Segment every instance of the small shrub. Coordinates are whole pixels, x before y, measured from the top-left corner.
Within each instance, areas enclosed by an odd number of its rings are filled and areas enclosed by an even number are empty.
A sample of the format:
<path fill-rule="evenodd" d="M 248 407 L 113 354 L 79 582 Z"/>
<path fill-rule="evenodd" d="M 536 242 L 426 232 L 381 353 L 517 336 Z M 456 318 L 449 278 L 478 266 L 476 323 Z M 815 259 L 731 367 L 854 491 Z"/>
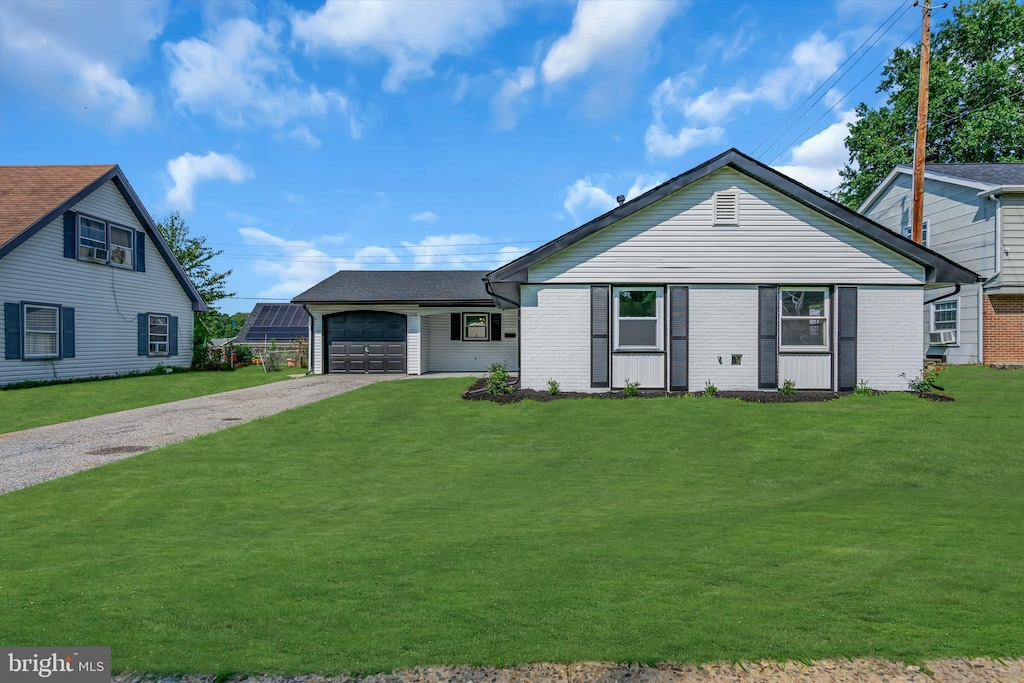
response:
<path fill-rule="evenodd" d="M 627 379 L 624 386 L 623 391 L 624 396 L 629 397 L 637 397 L 639 394 L 640 383 L 637 381 L 631 381 Z"/>
<path fill-rule="evenodd" d="M 553 379 L 549 379 L 547 383 L 548 389 L 548 393 L 551 395 L 557 395 L 560 390 L 560 386 L 558 382 Z"/>
<path fill-rule="evenodd" d="M 856 385 L 854 389 L 854 395 L 861 396 L 873 396 L 875 391 L 869 387 L 867 380 L 861 379 Z"/>
<path fill-rule="evenodd" d="M 942 387 L 937 386 L 936 381 L 940 373 L 945 370 L 945 366 L 939 365 L 925 366 L 919 375 L 912 379 L 906 377 L 906 373 L 899 374 L 908 384 L 909 390 L 920 395 L 930 392 L 934 389 L 942 390 Z"/>
<path fill-rule="evenodd" d="M 791 395 L 795 395 L 797 392 L 795 381 L 790 379 L 785 379 L 782 386 L 779 390 L 780 394 L 788 396 Z"/>
<path fill-rule="evenodd" d="M 704 397 L 715 397 L 718 393 L 718 388 L 707 379 L 703 393 Z"/>
<path fill-rule="evenodd" d="M 505 365 L 500 363 L 495 363 L 488 366 L 487 373 L 487 392 L 491 395 L 499 395 L 513 393 L 514 389 L 509 382 L 510 376 Z"/>

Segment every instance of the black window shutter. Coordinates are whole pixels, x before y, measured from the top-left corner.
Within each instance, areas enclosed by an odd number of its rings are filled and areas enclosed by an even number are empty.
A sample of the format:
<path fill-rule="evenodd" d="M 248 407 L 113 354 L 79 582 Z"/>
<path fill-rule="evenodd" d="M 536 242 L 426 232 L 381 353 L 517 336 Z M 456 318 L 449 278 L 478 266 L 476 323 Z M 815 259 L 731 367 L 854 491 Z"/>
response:
<path fill-rule="evenodd" d="M 145 272 L 145 233 L 141 231 L 135 231 L 135 258 L 136 270 L 139 272 Z"/>
<path fill-rule="evenodd" d="M 854 390 L 857 380 L 857 323 L 858 291 L 856 287 L 837 287 L 837 329 L 838 333 L 837 354 L 837 387 L 839 391 Z"/>
<path fill-rule="evenodd" d="M 688 387 L 688 287 L 678 286 L 673 286 L 669 288 L 670 304 L 670 391 L 686 391 Z"/>
<path fill-rule="evenodd" d="M 758 374 L 759 388 L 769 389 L 778 387 L 778 345 L 777 341 L 778 319 L 778 286 L 761 286 L 759 290 L 758 319 Z"/>
<path fill-rule="evenodd" d="M 462 315 L 459 313 L 452 313 L 450 316 L 450 324 L 451 328 L 450 339 L 453 341 L 460 341 L 462 338 Z"/>
<path fill-rule="evenodd" d="M 64 222 L 64 257 L 73 259 L 76 258 L 77 217 L 76 212 L 70 211 L 66 211 L 63 216 Z"/>
<path fill-rule="evenodd" d="M 21 303 L 4 303 L 5 327 L 5 360 L 16 360 L 22 358 L 21 307 Z"/>
<path fill-rule="evenodd" d="M 502 329 L 501 322 L 502 318 L 501 314 L 493 313 L 490 316 L 490 337 L 491 341 L 501 341 Z"/>
<path fill-rule="evenodd" d="M 62 358 L 75 358 L 75 313 L 74 308 L 64 307 L 62 309 L 61 331 L 62 335 Z"/>
<path fill-rule="evenodd" d="M 610 350 L 610 286 L 591 286 L 591 325 L 592 329 L 591 344 L 591 386 L 595 388 L 610 386 L 609 376 Z"/>
<path fill-rule="evenodd" d="M 137 352 L 139 356 L 148 356 L 148 314 L 140 313 L 138 316 L 138 331 Z"/>
<path fill-rule="evenodd" d="M 175 316 L 168 316 L 168 353 L 170 356 L 174 356 L 178 355 L 178 318 Z"/>

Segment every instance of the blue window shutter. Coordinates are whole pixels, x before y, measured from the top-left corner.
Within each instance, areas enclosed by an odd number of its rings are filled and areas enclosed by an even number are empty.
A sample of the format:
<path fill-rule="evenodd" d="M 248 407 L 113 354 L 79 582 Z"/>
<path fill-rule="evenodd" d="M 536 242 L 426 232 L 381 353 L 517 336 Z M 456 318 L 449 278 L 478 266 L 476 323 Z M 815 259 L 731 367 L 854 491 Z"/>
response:
<path fill-rule="evenodd" d="M 64 307 L 60 311 L 62 311 L 62 358 L 75 358 L 75 313 L 74 308 Z"/>
<path fill-rule="evenodd" d="M 138 316 L 138 347 L 137 351 L 139 356 L 148 356 L 148 326 L 149 322 L 148 318 L 148 314 L 140 313 Z"/>
<path fill-rule="evenodd" d="M 139 272 L 145 272 L 145 233 L 141 231 L 135 231 L 135 256 L 136 270 Z"/>
<path fill-rule="evenodd" d="M 172 356 L 178 355 L 178 318 L 174 316 L 168 316 L 168 354 Z"/>
<path fill-rule="evenodd" d="M 18 303 L 4 303 L 5 323 L 5 360 L 16 360 L 22 357 L 21 349 L 22 336 L 21 329 L 21 305 Z"/>
<path fill-rule="evenodd" d="M 77 219 L 77 212 L 68 211 L 63 214 L 64 220 L 64 257 L 73 259 L 76 258 Z"/>

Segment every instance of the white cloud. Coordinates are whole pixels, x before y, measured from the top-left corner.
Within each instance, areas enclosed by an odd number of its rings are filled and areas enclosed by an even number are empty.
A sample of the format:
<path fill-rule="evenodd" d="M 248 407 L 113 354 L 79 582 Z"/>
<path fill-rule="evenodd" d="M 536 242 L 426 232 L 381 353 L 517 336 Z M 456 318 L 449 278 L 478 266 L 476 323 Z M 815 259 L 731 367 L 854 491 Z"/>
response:
<path fill-rule="evenodd" d="M 563 206 L 567 213 L 578 223 L 585 221 L 614 209 L 618 205 L 615 197 L 619 194 L 624 194 L 626 202 L 631 200 L 650 189 L 664 182 L 665 178 L 662 174 L 647 175 L 641 174 L 636 176 L 631 186 L 625 193 L 620 192 L 613 194 L 605 188 L 613 179 L 609 176 L 603 176 L 597 182 L 590 176 L 577 180 L 567 188 Z"/>
<path fill-rule="evenodd" d="M 649 2 L 598 0 L 579 0 L 570 31 L 554 43 L 542 63 L 541 70 L 544 82 L 557 83 L 573 79 L 598 66 L 620 69 L 633 63 L 645 54 L 648 46 L 677 6 L 673 1 Z"/>
<path fill-rule="evenodd" d="M 647 154 L 650 158 L 663 157 L 675 158 L 682 155 L 691 149 L 721 140 L 724 135 L 724 128 L 717 126 L 712 126 L 705 128 L 683 127 L 674 135 L 669 132 L 661 121 L 657 120 L 649 126 L 645 136 L 645 143 Z"/>
<path fill-rule="evenodd" d="M 293 36 L 313 50 L 330 49 L 353 55 L 368 52 L 382 55 L 391 62 L 382 84 L 383 89 L 392 92 L 400 91 L 407 81 L 432 75 L 432 64 L 444 54 L 468 52 L 482 39 L 499 29 L 508 21 L 505 3 L 470 0 L 423 0 L 380 2 L 365 0 L 351 0 L 346 2 L 328 2 L 314 13 L 296 12 L 291 16 Z"/>
<path fill-rule="evenodd" d="M 515 73 L 505 78 L 500 88 L 491 101 L 491 106 L 496 118 L 496 123 L 501 130 L 509 130 L 514 129 L 518 121 L 519 112 L 525 101 L 524 94 L 534 87 L 536 80 L 535 70 L 530 67 L 519 67 Z"/>
<path fill-rule="evenodd" d="M 440 218 L 437 214 L 431 211 L 425 211 L 423 212 L 415 213 L 410 216 L 410 220 L 414 222 L 426 222 L 431 223 L 435 222 Z"/>
<path fill-rule="evenodd" d="M 753 29 L 757 29 L 755 24 L 751 22 L 743 25 L 730 37 L 720 34 L 715 34 L 696 49 L 702 59 L 707 60 L 716 59 L 724 63 L 731 63 L 747 52 L 754 42 L 755 38 Z"/>
<path fill-rule="evenodd" d="M 188 153 L 167 162 L 167 171 L 173 181 L 173 185 L 166 194 L 166 200 L 174 207 L 190 211 L 193 207 L 193 193 L 197 183 L 212 180 L 227 180 L 233 183 L 240 183 L 253 176 L 252 170 L 230 154 L 221 155 L 211 151 L 203 156 Z"/>
<path fill-rule="evenodd" d="M 839 171 L 847 161 L 848 155 L 844 142 L 849 132 L 848 125 L 856 120 L 856 114 L 853 110 L 840 113 L 840 120 L 791 149 L 789 163 L 775 167 L 775 169 L 821 192 L 826 193 L 837 187 L 841 181 Z"/>
<path fill-rule="evenodd" d="M 451 234 L 445 235 L 429 236 L 417 242 L 402 241 L 402 246 L 412 258 L 412 267 L 416 269 L 459 269 L 478 270 L 491 269 L 526 252 L 515 247 L 505 247 L 495 252 L 490 239 L 474 234 Z"/>
<path fill-rule="evenodd" d="M 310 131 L 309 127 L 303 124 L 299 124 L 292 129 L 287 134 L 288 138 L 299 141 L 313 149 L 318 149 L 321 145 L 321 141 Z"/>
<path fill-rule="evenodd" d="M 121 72 L 146 56 L 150 44 L 161 32 L 166 21 L 168 4 L 166 0 L 130 2 L 23 2 L 4 0 L 0 5 L 0 79 L 38 91 L 85 118 L 92 118 L 104 125 L 139 126 L 146 124 L 152 117 L 152 96 L 144 90 L 132 85 Z M 103 40 L 96 40 L 95 35 L 103 35 Z"/>
<path fill-rule="evenodd" d="M 304 87 L 281 51 L 278 37 L 282 27 L 274 20 L 263 26 L 245 18 L 237 18 L 220 24 L 206 39 L 194 37 L 175 43 L 166 43 L 164 49 L 172 66 L 170 81 L 176 105 L 193 113 L 209 114 L 226 125 L 241 126 L 252 123 L 281 127 L 298 118 L 309 117 L 324 118 L 332 112 L 348 116 L 353 139 L 359 137 L 349 103 L 341 93 L 330 89 L 322 91 L 314 84 Z M 312 146 L 320 143 L 306 126 L 297 126 L 289 135 Z"/>

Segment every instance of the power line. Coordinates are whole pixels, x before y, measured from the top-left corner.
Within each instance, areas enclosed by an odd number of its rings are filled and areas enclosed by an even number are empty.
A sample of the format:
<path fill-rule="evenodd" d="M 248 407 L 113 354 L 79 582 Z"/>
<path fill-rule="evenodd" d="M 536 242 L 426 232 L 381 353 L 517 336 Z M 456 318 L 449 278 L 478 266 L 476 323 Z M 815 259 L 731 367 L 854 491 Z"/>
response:
<path fill-rule="evenodd" d="M 530 241 L 496 242 L 475 242 L 462 245 L 450 245 L 446 244 L 428 245 L 413 244 L 383 245 L 342 246 L 337 249 L 350 249 L 358 251 L 369 246 L 377 248 L 408 248 L 413 247 L 417 249 L 451 248 L 459 246 L 508 246 L 538 244 L 545 243 L 545 240 L 534 240 Z M 227 246 L 257 247 L 276 246 L 274 245 L 226 242 L 207 242 L 206 245 Z M 281 247 L 298 249 L 305 248 L 317 248 L 312 244 L 302 246 L 294 245 L 280 245 Z"/>

